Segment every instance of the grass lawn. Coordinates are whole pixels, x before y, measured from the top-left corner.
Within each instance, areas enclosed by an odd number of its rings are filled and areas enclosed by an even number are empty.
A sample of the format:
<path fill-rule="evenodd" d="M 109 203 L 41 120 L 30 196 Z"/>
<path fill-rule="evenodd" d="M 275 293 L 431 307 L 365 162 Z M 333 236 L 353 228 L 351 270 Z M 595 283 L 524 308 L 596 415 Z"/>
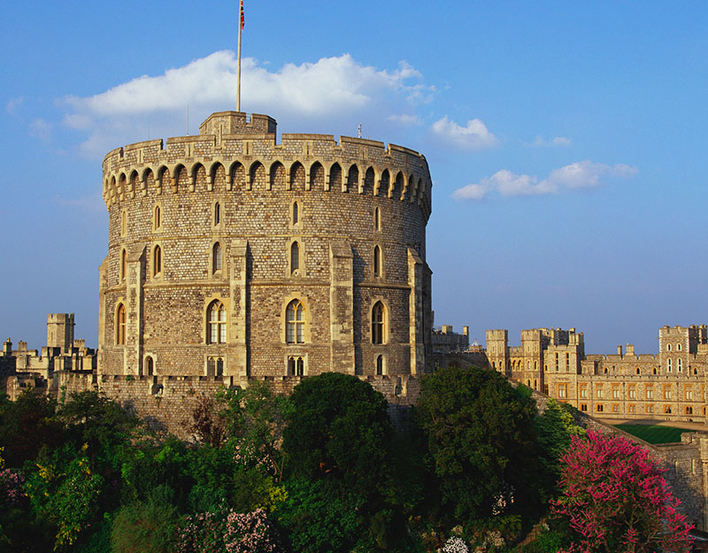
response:
<path fill-rule="evenodd" d="M 621 424 L 615 426 L 620 429 L 633 435 L 649 443 L 654 444 L 681 442 L 681 433 L 690 431 L 688 430 L 667 426 L 649 425 Z"/>

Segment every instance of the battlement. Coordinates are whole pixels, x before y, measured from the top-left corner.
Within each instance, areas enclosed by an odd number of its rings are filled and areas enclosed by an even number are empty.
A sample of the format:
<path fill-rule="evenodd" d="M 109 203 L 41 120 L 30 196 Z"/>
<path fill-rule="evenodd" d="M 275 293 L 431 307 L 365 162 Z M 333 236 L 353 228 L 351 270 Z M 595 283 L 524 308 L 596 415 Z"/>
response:
<path fill-rule="evenodd" d="M 212 113 L 200 126 L 200 135 L 212 135 L 216 136 L 223 135 L 261 134 L 276 134 L 277 122 L 272 118 L 266 115 L 256 114 L 252 114 L 250 120 L 245 112 L 228 111 Z"/>
<path fill-rule="evenodd" d="M 423 155 L 404 147 L 371 140 L 341 136 L 338 144 L 332 135 L 314 134 L 283 134 L 281 145 L 276 143 L 276 121 L 267 116 L 253 114 L 249 122 L 243 112 L 220 112 L 211 115 L 200 127 L 201 135 L 145 141 L 112 150 L 103 160 L 103 197 L 107 207 L 132 199 L 139 195 L 146 196 L 151 188 L 157 195 L 166 190 L 173 192 L 213 192 L 217 181 L 225 180 L 227 191 L 292 190 L 297 175 L 304 171 L 304 190 L 338 191 L 373 195 L 418 204 L 428 219 L 431 211 L 432 187 L 427 162 Z"/>

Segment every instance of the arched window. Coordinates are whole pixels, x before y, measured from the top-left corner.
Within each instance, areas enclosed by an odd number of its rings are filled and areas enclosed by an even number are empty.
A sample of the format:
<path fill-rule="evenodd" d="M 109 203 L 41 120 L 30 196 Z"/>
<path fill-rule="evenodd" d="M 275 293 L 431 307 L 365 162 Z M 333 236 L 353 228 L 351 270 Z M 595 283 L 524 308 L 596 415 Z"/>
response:
<path fill-rule="evenodd" d="M 382 255 L 380 246 L 376 245 L 374 248 L 373 261 L 373 273 L 375 278 L 381 277 L 382 271 Z"/>
<path fill-rule="evenodd" d="M 222 250 L 219 242 L 217 242 L 213 245 L 212 254 L 212 272 L 215 273 L 222 269 Z"/>
<path fill-rule="evenodd" d="M 158 231 L 161 227 L 161 209 L 159 205 L 154 206 L 153 219 L 153 229 Z"/>
<path fill-rule="evenodd" d="M 286 311 L 286 342 L 292 344 L 305 342 L 305 312 L 303 304 L 299 300 L 295 299 L 288 304 Z"/>
<path fill-rule="evenodd" d="M 293 203 L 292 208 L 292 223 L 294 226 L 299 224 L 300 217 L 299 210 L 299 205 L 297 201 Z"/>
<path fill-rule="evenodd" d="M 154 375 L 154 362 L 152 357 L 149 355 L 146 359 L 146 376 L 150 376 Z"/>
<path fill-rule="evenodd" d="M 116 313 L 116 345 L 125 345 L 126 339 L 126 316 L 125 307 L 121 302 L 118 306 Z"/>
<path fill-rule="evenodd" d="M 300 269 L 300 247 L 299 242 L 295 241 L 291 244 L 290 255 L 291 274 L 293 274 Z"/>
<path fill-rule="evenodd" d="M 378 231 L 382 230 L 381 229 L 381 217 L 380 208 L 376 207 L 374 211 L 374 229 Z"/>
<path fill-rule="evenodd" d="M 386 338 L 385 333 L 385 308 L 382 302 L 378 301 L 374 306 L 372 312 L 372 344 L 383 344 Z"/>
<path fill-rule="evenodd" d="M 153 252 L 153 276 L 156 276 L 160 274 L 162 269 L 162 262 L 161 249 L 159 245 L 156 245 Z"/>
<path fill-rule="evenodd" d="M 221 214 L 220 204 L 221 203 L 217 202 L 214 205 L 214 212 L 213 216 L 214 224 L 215 226 L 220 224 Z"/>
<path fill-rule="evenodd" d="M 210 303 L 208 308 L 207 337 L 207 341 L 211 344 L 226 343 L 226 309 L 222 302 L 215 300 Z"/>
<path fill-rule="evenodd" d="M 127 251 L 123 248 L 121 255 L 120 276 L 121 280 L 125 280 L 127 273 Z"/>
<path fill-rule="evenodd" d="M 302 357 L 298 357 L 296 362 L 296 366 L 297 376 L 304 376 L 304 361 Z"/>
<path fill-rule="evenodd" d="M 376 358 L 376 375 L 383 375 L 384 373 L 384 356 L 379 354 Z"/>

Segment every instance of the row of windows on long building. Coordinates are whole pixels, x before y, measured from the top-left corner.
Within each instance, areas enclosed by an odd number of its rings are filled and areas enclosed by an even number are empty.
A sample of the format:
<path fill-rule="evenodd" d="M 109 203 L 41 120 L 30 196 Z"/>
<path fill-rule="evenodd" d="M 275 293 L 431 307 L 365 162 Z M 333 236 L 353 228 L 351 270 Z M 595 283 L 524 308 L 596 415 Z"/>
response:
<path fill-rule="evenodd" d="M 306 326 L 307 324 L 306 309 L 303 303 L 298 299 L 294 299 L 288 303 L 285 312 L 284 329 L 285 343 L 290 344 L 303 344 L 307 342 Z M 227 308 L 221 300 L 213 300 L 207 308 L 206 325 L 206 344 L 224 344 L 228 343 L 227 334 Z M 386 308 L 382 301 L 377 301 L 374 305 L 371 312 L 371 344 L 380 345 L 385 344 L 387 339 L 387 317 Z M 126 307 L 121 301 L 116 308 L 116 345 L 126 345 Z"/>

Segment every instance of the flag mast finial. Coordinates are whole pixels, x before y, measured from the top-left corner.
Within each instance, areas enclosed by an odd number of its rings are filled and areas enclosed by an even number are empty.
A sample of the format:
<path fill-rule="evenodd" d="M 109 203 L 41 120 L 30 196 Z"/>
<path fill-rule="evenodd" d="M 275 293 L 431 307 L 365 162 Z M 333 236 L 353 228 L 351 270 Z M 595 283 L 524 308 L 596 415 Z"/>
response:
<path fill-rule="evenodd" d="M 237 56 L 237 93 L 236 110 L 240 112 L 241 110 L 240 106 L 241 86 L 241 40 L 243 27 L 245 22 L 243 0 L 240 0 L 239 5 L 238 39 Z"/>

